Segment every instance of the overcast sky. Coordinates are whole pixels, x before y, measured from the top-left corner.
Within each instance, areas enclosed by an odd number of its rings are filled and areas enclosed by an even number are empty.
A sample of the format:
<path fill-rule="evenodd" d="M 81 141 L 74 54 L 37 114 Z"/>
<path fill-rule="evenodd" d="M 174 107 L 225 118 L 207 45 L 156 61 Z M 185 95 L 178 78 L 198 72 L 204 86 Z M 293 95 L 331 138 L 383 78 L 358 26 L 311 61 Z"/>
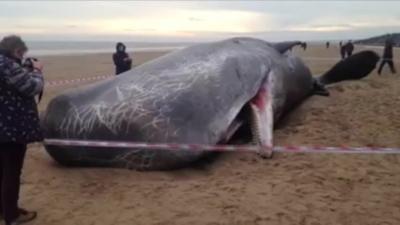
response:
<path fill-rule="evenodd" d="M 80 2 L 76 1 L 51 2 L 47 1 L 0 1 L 0 35 L 15 33 L 31 40 L 80 40 L 115 41 L 116 39 L 126 41 L 199 41 L 212 40 L 236 36 L 250 36 L 262 38 L 273 41 L 298 39 L 303 40 L 354 39 L 395 32 L 400 32 L 400 2 L 394 1 L 322 1 L 169 1 L 105 1 L 101 2 L 91 1 Z"/>

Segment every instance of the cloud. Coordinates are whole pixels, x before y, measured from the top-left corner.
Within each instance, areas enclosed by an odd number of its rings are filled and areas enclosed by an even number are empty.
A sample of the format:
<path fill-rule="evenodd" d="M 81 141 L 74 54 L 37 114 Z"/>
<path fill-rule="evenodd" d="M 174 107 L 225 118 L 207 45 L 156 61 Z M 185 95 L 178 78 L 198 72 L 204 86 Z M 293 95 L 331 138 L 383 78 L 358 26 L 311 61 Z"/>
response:
<path fill-rule="evenodd" d="M 203 21 L 203 19 L 192 17 L 187 18 L 191 21 L 198 22 L 199 21 Z"/>
<path fill-rule="evenodd" d="M 400 20 L 392 16 L 361 15 L 352 15 L 350 16 L 335 17 L 329 16 L 322 16 L 315 20 L 309 21 L 304 23 L 288 25 L 285 29 L 281 29 L 288 31 L 328 32 L 355 31 L 361 29 L 370 29 L 380 27 L 382 28 L 387 27 L 391 27 L 400 26 Z"/>
<path fill-rule="evenodd" d="M 157 40 L 164 38 L 168 39 L 172 38 L 189 40 L 208 39 L 236 36 L 276 37 L 281 38 L 295 38 L 299 37 L 320 38 L 371 33 L 372 32 L 392 32 L 400 27 L 400 17 L 398 11 L 400 3 L 392 2 L 356 2 L 352 3 L 332 1 L 322 2 L 310 1 L 234 1 L 230 2 L 198 1 L 158 1 L 106 1 L 96 2 L 92 1 L 76 2 L 27 2 L 0 2 L 0 33 L 15 33 L 42 38 L 91 38 L 140 37 Z"/>
<path fill-rule="evenodd" d="M 158 9 L 156 8 L 146 14 L 139 13 L 134 15 L 128 14 L 119 14 L 113 17 L 105 17 L 81 18 L 77 16 L 73 18 L 55 17 L 50 19 L 45 17 L 33 17 L 28 19 L 23 17 L 12 20 L 0 16 L 1 25 L 0 30 L 21 33 L 26 33 L 26 29 L 35 30 L 44 34 L 72 32 L 71 34 L 81 33 L 106 34 L 118 34 L 147 35 L 186 35 L 198 32 L 221 32 L 244 33 L 262 29 L 269 26 L 271 19 L 268 14 L 248 11 L 232 10 L 209 10 L 187 9 Z M 63 29 L 68 28 L 68 30 Z"/>
<path fill-rule="evenodd" d="M 313 24 L 315 25 L 311 25 L 311 27 L 319 29 L 320 28 L 325 28 L 336 27 L 340 27 L 346 29 L 346 28 L 349 29 L 354 28 L 354 26 L 350 24 Z"/>
<path fill-rule="evenodd" d="M 127 31 L 133 32 L 137 32 L 136 34 L 172 35 L 183 35 L 184 33 L 209 32 L 226 32 L 245 33 L 260 29 L 267 25 L 269 19 L 267 15 L 253 12 L 239 11 L 219 10 L 218 12 L 205 10 L 168 10 L 158 14 L 159 15 L 163 14 L 161 19 L 160 16 L 147 16 L 125 17 L 106 19 L 93 20 L 85 24 L 90 25 L 99 33 L 123 33 Z"/>
<path fill-rule="evenodd" d="M 352 30 L 354 27 L 350 25 L 338 25 L 332 24 L 330 25 L 322 25 L 296 26 L 290 27 L 285 31 L 303 31 L 308 32 L 306 31 L 313 32 L 330 32 L 347 31 Z"/>
<path fill-rule="evenodd" d="M 78 28 L 78 26 L 76 25 L 67 25 L 64 27 L 71 29 Z"/>

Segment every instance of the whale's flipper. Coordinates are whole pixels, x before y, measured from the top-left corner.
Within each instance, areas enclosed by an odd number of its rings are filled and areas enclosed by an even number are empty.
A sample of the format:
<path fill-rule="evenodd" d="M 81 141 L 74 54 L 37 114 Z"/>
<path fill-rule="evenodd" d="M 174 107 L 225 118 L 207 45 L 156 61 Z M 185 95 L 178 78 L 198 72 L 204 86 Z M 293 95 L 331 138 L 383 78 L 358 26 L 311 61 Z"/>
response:
<path fill-rule="evenodd" d="M 317 79 L 314 79 L 313 82 L 313 90 L 312 94 L 315 95 L 326 96 L 330 96 L 330 94 L 328 90 L 326 89 L 324 85 L 320 83 Z"/>
<path fill-rule="evenodd" d="M 303 46 L 303 42 L 297 41 L 292 41 L 288 42 L 285 42 L 273 43 L 273 48 L 275 49 L 282 54 L 283 54 L 289 50 L 291 50 L 294 46 L 299 45 Z"/>
<path fill-rule="evenodd" d="M 374 70 L 379 60 L 379 56 L 374 51 L 366 50 L 367 51 L 362 51 L 355 54 L 345 59 L 340 61 L 335 65 L 331 69 L 321 76 L 317 78 L 317 82 L 323 85 L 326 85 L 346 80 L 353 80 L 360 79 L 367 76 L 369 74 Z"/>

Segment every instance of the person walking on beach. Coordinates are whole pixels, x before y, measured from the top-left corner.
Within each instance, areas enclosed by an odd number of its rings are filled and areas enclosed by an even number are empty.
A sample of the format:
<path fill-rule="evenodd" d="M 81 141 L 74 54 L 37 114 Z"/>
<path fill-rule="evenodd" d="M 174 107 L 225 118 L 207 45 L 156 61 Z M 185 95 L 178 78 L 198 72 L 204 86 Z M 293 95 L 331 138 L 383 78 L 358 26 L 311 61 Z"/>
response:
<path fill-rule="evenodd" d="M 350 57 L 352 54 L 354 50 L 354 46 L 351 40 L 349 40 L 346 44 L 345 46 L 347 57 Z"/>
<path fill-rule="evenodd" d="M 330 46 L 330 42 L 328 42 L 330 41 L 326 42 L 326 48 L 329 48 Z"/>
<path fill-rule="evenodd" d="M 43 136 L 39 124 L 39 119 L 35 97 L 43 90 L 44 84 L 44 80 L 42 74 L 43 65 L 38 61 L 32 61 L 32 70 L 22 67 L 22 60 L 28 49 L 22 39 L 17 36 L 12 35 L 3 38 L 0 43 L 0 145 L 0 217 L 4 220 L 6 225 L 16 225 L 36 219 L 36 212 L 32 212 L 18 207 L 19 194 L 20 188 L 20 178 L 28 143 L 43 141 Z"/>
<path fill-rule="evenodd" d="M 118 42 L 116 46 L 116 51 L 113 55 L 113 61 L 116 68 L 115 73 L 117 75 L 122 73 L 131 69 L 132 61 L 132 60 L 126 52 L 126 47 L 123 43 L 119 42 Z"/>
<path fill-rule="evenodd" d="M 305 50 L 307 49 L 307 43 L 305 42 L 303 42 L 300 44 L 304 51 Z"/>
<path fill-rule="evenodd" d="M 354 48 L 354 46 L 350 39 L 346 44 L 341 46 L 340 49 L 341 58 L 343 59 L 351 56 L 353 52 Z"/>
<path fill-rule="evenodd" d="M 340 51 L 341 59 L 344 59 L 346 56 L 346 46 L 340 45 Z"/>
<path fill-rule="evenodd" d="M 380 76 L 384 65 L 387 63 L 389 66 L 392 73 L 393 74 L 397 73 L 396 72 L 396 70 L 394 66 L 393 57 L 393 41 L 391 37 L 389 37 L 385 42 L 385 46 L 383 52 L 382 60 L 378 70 L 378 73 Z"/>

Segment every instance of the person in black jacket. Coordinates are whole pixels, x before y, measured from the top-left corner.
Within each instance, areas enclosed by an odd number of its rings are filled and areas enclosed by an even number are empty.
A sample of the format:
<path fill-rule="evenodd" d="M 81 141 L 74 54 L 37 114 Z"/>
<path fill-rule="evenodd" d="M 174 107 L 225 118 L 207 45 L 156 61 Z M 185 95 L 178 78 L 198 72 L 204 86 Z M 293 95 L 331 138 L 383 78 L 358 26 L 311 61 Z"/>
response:
<path fill-rule="evenodd" d="M 340 46 L 340 51 L 341 59 L 345 59 L 346 55 L 346 47 L 343 45 Z"/>
<path fill-rule="evenodd" d="M 351 56 L 354 50 L 354 45 L 352 41 L 351 40 L 347 43 L 349 44 L 348 51 L 348 57 Z"/>
<path fill-rule="evenodd" d="M 347 57 L 350 57 L 352 54 L 354 50 L 354 46 L 351 40 L 349 40 L 346 44 L 345 46 Z"/>
<path fill-rule="evenodd" d="M 5 221 L 7 225 L 15 225 L 32 220 L 36 217 L 36 212 L 30 212 L 18 207 L 18 203 L 20 184 L 20 177 L 27 148 L 27 144 L 43 140 L 43 135 L 40 129 L 39 123 L 39 119 L 35 97 L 42 91 L 44 84 L 44 80 L 41 72 L 43 67 L 39 61 L 33 61 L 31 70 L 22 66 L 22 60 L 28 49 L 23 41 L 20 37 L 12 35 L 3 38 L 0 43 L 0 147 L 0 208 L 1 216 Z"/>
<path fill-rule="evenodd" d="M 119 42 L 116 46 L 116 51 L 113 55 L 113 61 L 115 65 L 116 69 L 115 73 L 117 75 L 131 69 L 132 61 L 128 54 L 126 52 L 126 47 L 123 43 Z"/>
<path fill-rule="evenodd" d="M 378 74 L 380 75 L 384 65 L 387 63 L 388 64 L 390 68 L 392 73 L 395 74 L 396 72 L 393 61 L 393 42 L 390 36 L 385 42 L 385 46 L 384 49 L 381 63 L 378 70 Z"/>
<path fill-rule="evenodd" d="M 354 46 L 351 40 L 348 41 L 348 42 L 340 47 L 340 50 L 341 58 L 344 59 L 351 56 L 354 50 Z"/>
<path fill-rule="evenodd" d="M 305 50 L 307 49 L 307 43 L 305 42 L 303 42 L 300 44 L 304 51 Z"/>

